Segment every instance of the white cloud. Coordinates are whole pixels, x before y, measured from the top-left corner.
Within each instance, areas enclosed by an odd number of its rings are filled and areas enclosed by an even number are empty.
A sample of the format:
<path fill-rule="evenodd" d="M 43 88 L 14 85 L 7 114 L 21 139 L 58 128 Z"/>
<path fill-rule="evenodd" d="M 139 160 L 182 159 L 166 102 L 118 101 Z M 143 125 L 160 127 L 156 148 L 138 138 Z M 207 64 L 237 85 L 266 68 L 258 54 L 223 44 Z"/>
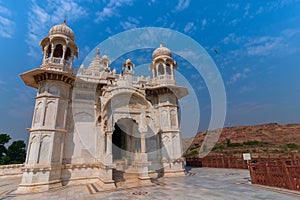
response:
<path fill-rule="evenodd" d="M 174 52 L 178 55 L 179 55 L 187 60 L 190 58 L 193 58 L 197 60 L 197 59 L 200 60 L 202 55 L 200 54 L 196 54 L 194 50 L 193 52 L 191 49 L 185 48 L 186 49 L 182 49 L 179 51 Z"/>
<path fill-rule="evenodd" d="M 236 18 L 232 20 L 229 22 L 229 25 L 235 26 L 237 23 L 241 21 L 241 19 L 240 18 Z"/>
<path fill-rule="evenodd" d="M 224 38 L 221 42 L 224 44 L 229 44 L 231 43 L 238 44 L 244 40 L 246 38 L 238 37 L 233 33 L 230 33 L 229 35 Z"/>
<path fill-rule="evenodd" d="M 227 3 L 226 6 L 227 8 L 231 8 L 235 10 L 237 10 L 239 8 L 239 4 L 237 3 Z"/>
<path fill-rule="evenodd" d="M 287 37 L 294 37 L 292 36 L 298 35 L 299 37 L 300 32 L 300 28 L 296 28 L 294 29 L 286 29 L 282 31 L 282 34 Z"/>
<path fill-rule="evenodd" d="M 174 22 L 173 21 L 170 25 L 170 28 L 173 29 L 174 28 L 176 23 Z"/>
<path fill-rule="evenodd" d="M 177 12 L 182 11 L 189 7 L 190 3 L 190 0 L 179 0 L 177 6 L 176 6 L 174 11 Z"/>
<path fill-rule="evenodd" d="M 232 110 L 239 113 L 248 113 L 253 112 L 257 110 L 260 110 L 260 113 L 263 108 L 269 107 L 272 105 L 270 104 L 262 104 L 251 102 L 243 102 L 239 104 L 234 104 L 228 105 L 233 108 L 230 110 Z"/>
<path fill-rule="evenodd" d="M 150 0 L 148 3 L 149 7 L 150 6 L 156 2 L 156 0 Z"/>
<path fill-rule="evenodd" d="M 250 40 L 249 42 L 245 44 L 246 50 L 248 54 L 248 55 L 253 56 L 257 55 L 259 56 L 264 55 L 268 55 L 272 53 L 274 51 L 282 48 L 284 45 L 282 42 L 282 38 L 280 37 L 273 37 L 265 36 L 263 37 L 262 37 Z"/>
<path fill-rule="evenodd" d="M 263 56 L 270 55 L 277 51 L 281 51 L 285 48 L 287 48 L 287 44 L 288 36 L 289 34 L 290 37 L 298 32 L 295 28 L 294 30 L 289 30 L 283 31 L 281 35 L 276 37 L 267 36 L 255 37 L 237 36 L 233 33 L 231 33 L 220 42 L 226 45 L 231 44 L 239 45 L 240 47 L 239 49 L 233 50 L 229 52 L 234 56 L 239 56 L 243 55 L 252 56 Z"/>
<path fill-rule="evenodd" d="M 189 22 L 188 25 L 187 23 L 184 29 L 184 33 L 185 31 L 186 33 L 196 29 L 196 28 L 193 22 Z"/>
<path fill-rule="evenodd" d="M 256 87 L 247 85 L 245 85 L 241 87 L 239 91 L 240 94 L 241 92 L 241 94 L 249 92 L 254 90 Z"/>
<path fill-rule="evenodd" d="M 118 16 L 120 15 L 118 10 L 120 7 L 127 6 L 131 6 L 133 4 L 133 0 L 110 0 L 102 10 L 97 12 L 96 13 L 97 18 L 95 20 L 96 23 L 98 23 L 114 16 Z"/>
<path fill-rule="evenodd" d="M 0 37 L 8 38 L 12 38 L 15 28 L 15 22 L 9 19 L 10 14 L 11 16 L 11 11 L 7 8 L 1 5 L 0 6 Z"/>
<path fill-rule="evenodd" d="M 123 29 L 127 30 L 137 28 L 138 24 L 139 24 L 139 20 L 133 17 L 128 17 L 127 20 L 128 21 L 122 22 L 120 24 L 123 28 Z"/>
<path fill-rule="evenodd" d="M 273 12 L 287 6 L 295 5 L 300 2 L 298 1 L 300 0 L 282 0 L 280 1 L 274 1 L 264 2 L 264 6 L 254 7 L 256 6 L 251 6 L 251 4 L 250 3 L 246 4 L 245 8 L 244 9 L 244 17 L 250 18 L 250 19 L 255 17 L 263 13 Z M 252 12 L 249 11 L 251 10 Z M 256 12 L 255 10 L 256 8 Z"/>
<path fill-rule="evenodd" d="M 14 32 L 15 28 L 15 23 L 11 20 L 10 20 L 7 18 L 0 16 L 0 36 L 6 38 L 11 38 Z"/>
<path fill-rule="evenodd" d="M 238 72 L 232 75 L 232 76 L 228 82 L 226 83 L 231 84 L 232 84 L 238 81 L 238 80 L 247 78 L 248 74 L 250 71 L 250 69 L 249 68 L 245 68 L 242 72 Z"/>
<path fill-rule="evenodd" d="M 204 18 L 201 23 L 202 27 L 200 28 L 203 30 L 207 24 L 207 20 L 208 19 Z"/>
<path fill-rule="evenodd" d="M 42 38 L 43 37 L 47 35 L 47 28 L 45 28 L 50 26 L 50 16 L 44 9 L 40 7 L 35 3 L 34 3 L 29 14 L 28 23 L 28 32 L 26 42 L 29 46 L 29 50 L 28 54 L 29 56 L 38 57 L 40 54 L 37 53 L 38 44 Z"/>
<path fill-rule="evenodd" d="M 0 6 L 0 14 L 1 14 L 9 16 L 11 15 L 11 11 L 5 7 L 1 5 Z"/>
<path fill-rule="evenodd" d="M 39 42 L 41 41 L 43 37 L 47 36 L 50 27 L 55 24 L 62 23 L 65 17 L 72 22 L 77 20 L 88 15 L 88 13 L 86 9 L 78 4 L 75 0 L 49 0 L 43 5 L 37 3 L 36 1 L 32 0 L 32 4 L 28 13 L 28 26 L 27 24 L 28 32 L 26 42 L 29 46 L 29 50 L 28 55 L 36 58 L 40 58 L 40 50 L 38 46 Z"/>
<path fill-rule="evenodd" d="M 260 14 L 264 12 L 264 9 L 261 5 L 256 12 L 256 14 Z"/>
<path fill-rule="evenodd" d="M 265 6 L 265 10 L 270 11 L 280 9 L 283 7 L 291 5 L 295 5 L 300 2 L 298 1 L 300 0 L 283 0 L 279 1 L 273 1 L 267 2 L 267 5 Z"/>
<path fill-rule="evenodd" d="M 6 94 L 3 93 L 8 92 L 9 92 L 8 88 L 10 88 L 6 86 L 6 81 L 0 79 L 0 92 L 1 96 L 5 96 Z"/>
<path fill-rule="evenodd" d="M 250 7 L 250 3 L 247 3 L 245 7 L 244 17 L 248 16 L 249 15 L 249 11 L 251 6 Z"/>
<path fill-rule="evenodd" d="M 76 1 L 77 0 L 58 0 L 60 1 L 54 0 L 48 0 L 50 6 L 51 4 L 52 6 L 53 13 L 51 15 L 51 20 L 53 23 L 57 23 L 61 22 L 64 18 L 75 21 L 76 20 L 83 17 L 88 15 L 88 13 L 86 9 L 78 4 Z"/>

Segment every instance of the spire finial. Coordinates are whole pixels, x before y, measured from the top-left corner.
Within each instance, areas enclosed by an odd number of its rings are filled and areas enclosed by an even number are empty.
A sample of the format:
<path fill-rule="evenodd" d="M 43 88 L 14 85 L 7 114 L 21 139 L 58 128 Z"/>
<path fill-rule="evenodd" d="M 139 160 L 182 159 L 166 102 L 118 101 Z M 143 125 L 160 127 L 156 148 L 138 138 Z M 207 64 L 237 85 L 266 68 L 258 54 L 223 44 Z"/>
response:
<path fill-rule="evenodd" d="M 64 24 L 66 24 L 66 18 L 64 18 Z"/>
<path fill-rule="evenodd" d="M 163 47 L 163 43 L 161 41 L 160 43 L 160 47 Z"/>
<path fill-rule="evenodd" d="M 99 58 L 100 54 L 100 48 L 97 48 L 97 53 L 96 54 Z"/>

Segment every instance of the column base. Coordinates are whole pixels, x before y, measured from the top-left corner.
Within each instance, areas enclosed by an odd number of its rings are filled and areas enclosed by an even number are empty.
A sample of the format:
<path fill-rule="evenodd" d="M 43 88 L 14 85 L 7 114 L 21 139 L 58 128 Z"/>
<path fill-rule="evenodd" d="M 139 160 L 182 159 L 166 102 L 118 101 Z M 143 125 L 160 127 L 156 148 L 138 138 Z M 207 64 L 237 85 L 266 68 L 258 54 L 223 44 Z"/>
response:
<path fill-rule="evenodd" d="M 141 177 L 137 178 L 139 179 L 139 184 L 143 186 L 148 186 L 152 185 L 152 183 L 150 177 Z"/>
<path fill-rule="evenodd" d="M 186 174 L 185 170 L 166 170 L 163 172 L 163 176 L 166 177 L 179 177 L 186 176 Z"/>
<path fill-rule="evenodd" d="M 26 184 L 20 184 L 16 191 L 13 193 L 17 194 L 34 193 L 38 192 L 42 192 L 50 190 L 56 188 L 62 187 L 62 182 L 59 180 L 55 181 L 53 181 L 45 183 Z"/>
<path fill-rule="evenodd" d="M 101 188 L 104 190 L 112 190 L 116 189 L 115 181 L 114 180 L 111 180 L 107 181 L 102 181 L 103 184 L 102 184 Z"/>

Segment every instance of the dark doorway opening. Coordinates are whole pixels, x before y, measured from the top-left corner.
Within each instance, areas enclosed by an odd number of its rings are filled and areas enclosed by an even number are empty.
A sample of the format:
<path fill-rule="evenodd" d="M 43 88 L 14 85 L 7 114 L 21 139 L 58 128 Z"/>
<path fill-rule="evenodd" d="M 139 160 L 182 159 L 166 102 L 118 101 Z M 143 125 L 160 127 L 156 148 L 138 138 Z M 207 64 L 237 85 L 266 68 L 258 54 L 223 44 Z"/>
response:
<path fill-rule="evenodd" d="M 112 145 L 113 158 L 114 160 L 118 160 L 122 159 L 124 152 L 125 154 L 126 146 L 126 132 L 122 131 L 125 130 L 122 128 L 116 123 L 114 127 L 115 128 L 112 136 L 112 140 L 113 146 Z"/>

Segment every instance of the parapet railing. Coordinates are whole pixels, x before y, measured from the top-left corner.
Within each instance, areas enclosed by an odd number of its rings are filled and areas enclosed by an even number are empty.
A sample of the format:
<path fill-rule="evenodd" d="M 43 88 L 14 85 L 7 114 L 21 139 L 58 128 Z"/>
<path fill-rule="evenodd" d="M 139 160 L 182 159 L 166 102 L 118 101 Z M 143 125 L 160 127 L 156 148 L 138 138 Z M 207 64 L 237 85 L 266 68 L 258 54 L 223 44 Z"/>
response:
<path fill-rule="evenodd" d="M 252 161 L 247 164 L 247 162 L 243 160 L 242 156 L 219 154 L 214 155 L 209 155 L 203 158 L 197 156 L 187 157 L 186 160 L 186 166 L 199 167 L 226 168 L 230 168 L 245 169 L 249 168 L 251 177 L 252 184 L 257 184 L 294 190 L 300 191 L 300 156 L 269 156 L 265 157 L 257 156 L 252 157 Z"/>
<path fill-rule="evenodd" d="M 8 176 L 17 175 L 21 175 L 23 173 L 22 170 L 23 166 L 24 168 L 24 164 L 12 164 L 10 165 L 0 165 L 0 177 Z"/>

